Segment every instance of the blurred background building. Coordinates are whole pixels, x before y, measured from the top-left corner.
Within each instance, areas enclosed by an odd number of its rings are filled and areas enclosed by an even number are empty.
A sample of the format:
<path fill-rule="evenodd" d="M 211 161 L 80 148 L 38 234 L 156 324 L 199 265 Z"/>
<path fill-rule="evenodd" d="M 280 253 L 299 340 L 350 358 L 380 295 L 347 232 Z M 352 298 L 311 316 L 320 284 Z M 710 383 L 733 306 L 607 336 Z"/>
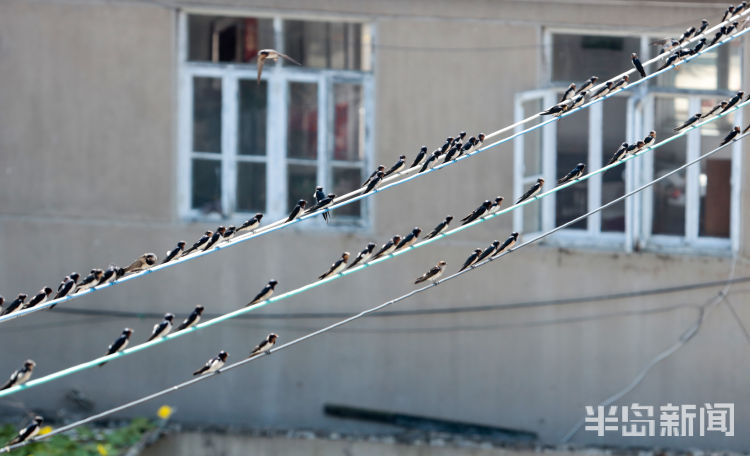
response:
<path fill-rule="evenodd" d="M 357 187 L 378 164 L 392 165 L 402 153 L 411 161 L 422 143 L 433 149 L 459 130 L 490 133 L 553 104 L 567 85 L 597 75 L 600 82 L 631 68 L 631 51 L 646 61 L 658 52 L 652 40 L 680 34 L 703 18 L 719 23 L 727 2 L 584 0 L 537 1 L 191 0 L 4 0 L 0 5 L 0 290 L 6 298 L 55 285 L 69 272 L 126 263 L 148 250 L 161 256 L 181 238 L 192 243 L 206 228 L 239 223 L 260 211 L 268 222 L 285 216 L 300 197 L 309 200 L 317 183 L 340 195 Z M 749 215 L 742 143 L 738 143 L 689 170 L 544 241 L 376 315 L 166 398 L 177 409 L 173 419 L 188 426 L 321 430 L 368 434 L 394 428 L 325 415 L 324 404 L 339 404 L 530 431 L 544 443 L 558 443 L 585 415 L 585 410 L 626 387 L 662 351 L 693 334 L 673 355 L 651 366 L 643 380 L 615 404 L 696 404 L 733 402 L 739 429 L 750 420 L 745 378 L 750 375 L 748 342 L 726 302 L 703 314 L 701 308 L 730 277 L 747 278 L 745 221 Z M 180 320 L 199 303 L 212 315 L 242 307 L 272 277 L 283 292 L 313 280 L 345 251 L 355 252 L 418 226 L 429 231 L 448 214 L 463 216 L 484 200 L 503 194 L 508 203 L 540 176 L 550 184 L 580 162 L 599 169 L 623 141 L 632 142 L 655 130 L 659 141 L 693 113 L 704 111 L 743 87 L 747 49 L 740 38 L 650 82 L 476 157 L 335 212 L 329 225 L 318 219 L 2 325 L 0 371 L 9 373 L 32 357 L 39 376 L 100 355 L 125 326 L 135 328 L 134 342 L 145 341 L 160 313 L 174 312 Z M 518 230 L 526 240 L 586 212 L 714 148 L 742 115 L 741 110 L 621 167 L 453 237 L 241 318 L 0 401 L 0 411 L 12 421 L 29 409 L 61 421 L 90 414 L 178 382 L 222 348 L 236 361 L 271 330 L 286 341 L 411 290 L 413 279 L 442 258 L 454 272 L 471 251 Z M 742 450 L 750 445 L 749 435 L 634 439 L 609 432 L 604 438 L 581 428 L 572 443 Z M 280 50 L 303 64 L 268 63 L 258 84 L 255 54 L 265 47 Z M 740 319 L 750 322 L 743 283 L 728 292 Z M 120 416 L 150 415 L 159 404 L 148 404 Z M 129 311 L 117 317 L 101 311 Z"/>

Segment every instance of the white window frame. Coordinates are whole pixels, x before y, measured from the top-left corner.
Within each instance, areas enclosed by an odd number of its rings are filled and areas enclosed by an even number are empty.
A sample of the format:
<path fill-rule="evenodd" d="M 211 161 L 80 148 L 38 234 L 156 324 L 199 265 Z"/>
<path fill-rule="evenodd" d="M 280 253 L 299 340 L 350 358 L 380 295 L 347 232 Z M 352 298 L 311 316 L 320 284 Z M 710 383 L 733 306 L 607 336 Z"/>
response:
<path fill-rule="evenodd" d="M 652 234 L 653 190 L 649 188 L 625 200 L 625 228 L 623 232 L 601 232 L 601 213 L 591 215 L 586 229 L 565 229 L 544 240 L 548 245 L 625 251 L 644 250 L 660 252 L 720 255 L 733 255 L 739 251 L 741 175 L 742 163 L 741 145 L 737 142 L 731 146 L 730 234 L 728 238 L 698 236 L 700 211 L 699 168 L 697 164 L 684 171 L 686 178 L 685 236 Z M 729 98 L 734 92 L 723 90 L 706 91 L 652 87 L 641 85 L 628 97 L 626 136 L 623 140 L 630 143 L 645 136 L 653 124 L 654 106 L 653 100 L 657 96 L 680 96 L 689 98 L 689 112 L 700 112 L 700 99 L 710 97 Z M 515 96 L 514 118 L 516 122 L 524 118 L 523 103 L 530 100 L 542 98 L 544 107 L 557 103 L 557 95 L 568 87 L 550 82 L 552 35 L 559 33 L 616 36 L 641 36 L 640 55 L 649 55 L 649 34 L 554 28 L 545 30 L 543 34 L 545 43 L 542 64 L 549 88 L 519 93 Z M 514 142 L 514 196 L 516 200 L 538 176 L 553 184 L 560 176 L 555 175 L 557 164 L 557 121 L 542 127 L 542 173 L 538 175 L 524 175 L 524 141 L 519 137 Z M 602 167 L 602 148 L 613 148 L 618 145 L 602 144 L 602 114 L 604 101 L 588 107 L 588 170 L 596 170 Z M 653 179 L 653 153 L 648 153 L 640 158 L 626 162 L 625 192 L 629 192 Z M 541 232 L 555 228 L 556 193 L 534 204 L 541 204 Z M 587 212 L 601 205 L 602 177 L 598 175 L 588 179 Z M 700 132 L 694 130 L 688 133 L 686 158 L 689 162 L 700 155 Z M 523 207 L 514 212 L 514 231 L 523 232 Z M 735 123 L 742 126 L 742 109 L 735 112 Z M 529 125 L 515 129 L 520 131 Z"/>
<path fill-rule="evenodd" d="M 287 216 L 288 185 L 287 176 L 288 165 L 297 163 L 309 165 L 312 160 L 287 157 L 288 82 L 317 83 L 318 117 L 316 179 L 328 193 L 332 187 L 332 166 L 361 168 L 362 178 L 372 166 L 374 150 L 375 80 L 375 52 L 369 55 L 371 71 L 340 70 L 271 65 L 265 66 L 261 79 L 268 84 L 266 136 L 266 156 L 237 155 L 237 134 L 239 79 L 247 79 L 253 81 L 257 79 L 257 68 L 255 64 L 233 63 L 189 62 L 187 58 L 188 40 L 188 16 L 192 14 L 266 18 L 272 18 L 276 47 L 283 47 L 282 21 L 287 20 L 357 22 L 369 27 L 370 35 L 374 41 L 376 31 L 375 24 L 364 18 L 351 18 L 311 16 L 295 16 L 244 11 L 195 8 L 180 11 L 178 17 L 178 73 L 177 96 L 178 110 L 177 141 L 178 155 L 177 190 L 177 209 L 179 217 L 188 220 L 219 220 L 215 214 L 207 215 L 192 207 L 192 160 L 202 155 L 192 151 L 193 77 L 216 77 L 222 80 L 221 138 L 222 154 L 207 153 L 205 158 L 221 161 L 222 184 L 221 197 L 222 212 L 232 220 L 245 220 L 255 213 L 235 210 L 237 162 L 264 162 L 266 166 L 266 207 L 258 210 L 271 221 Z M 334 121 L 333 84 L 346 82 L 361 84 L 362 90 L 364 140 L 362 145 L 363 157 L 360 161 L 332 160 L 333 134 L 329 127 Z M 326 228 L 348 231 L 372 228 L 372 209 L 367 199 L 362 199 L 360 217 L 339 216 L 334 219 L 339 222 Z M 326 225 L 319 217 L 300 226 L 308 228 L 320 228 Z M 311 202 L 314 187 L 307 194 L 298 196 Z"/>

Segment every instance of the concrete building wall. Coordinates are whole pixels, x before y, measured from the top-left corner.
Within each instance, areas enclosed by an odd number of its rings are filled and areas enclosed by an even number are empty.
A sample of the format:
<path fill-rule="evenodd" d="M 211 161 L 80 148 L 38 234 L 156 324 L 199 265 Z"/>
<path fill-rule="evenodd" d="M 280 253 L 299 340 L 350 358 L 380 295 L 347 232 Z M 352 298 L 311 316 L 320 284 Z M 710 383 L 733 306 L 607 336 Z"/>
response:
<path fill-rule="evenodd" d="M 0 3 L 0 277 L 0 290 L 5 297 L 57 284 L 64 274 L 127 261 L 148 250 L 162 254 L 179 239 L 193 239 L 217 222 L 188 223 L 176 217 L 176 28 L 178 11 L 165 4 L 138 2 L 11 0 Z M 718 291 L 711 288 L 644 298 L 496 311 L 363 319 L 349 326 L 163 399 L 177 408 L 176 421 L 263 427 L 305 427 L 362 431 L 370 426 L 324 417 L 321 406 L 331 402 L 533 430 L 546 442 L 556 442 L 593 405 L 626 385 L 653 356 L 674 343 L 699 315 L 695 307 Z M 199 302 L 211 313 L 225 313 L 247 302 L 272 276 L 279 280 L 281 292 L 311 281 L 345 250 L 355 251 L 371 240 L 379 242 L 415 226 L 430 229 L 448 213 L 461 216 L 489 196 L 512 194 L 512 147 L 504 147 L 374 197 L 374 231 L 349 233 L 304 229 L 304 224 L 71 302 L 65 307 L 187 313 Z M 177 6 L 209 10 L 362 17 L 374 20 L 381 43 L 456 48 L 540 44 L 540 25 L 599 24 L 599 28 L 649 30 L 676 23 L 675 31 L 703 16 L 716 21 L 723 7 L 659 2 L 525 2 L 261 1 L 178 1 Z M 421 143 L 435 144 L 459 129 L 490 131 L 511 123 L 513 94 L 540 86 L 542 62 L 538 51 L 456 53 L 382 48 L 377 55 L 376 162 L 390 163 L 399 153 L 413 154 Z M 584 251 L 535 246 L 395 306 L 399 310 L 502 304 L 646 289 L 728 278 L 731 260 L 723 257 Z M 236 361 L 271 330 L 287 341 L 332 322 L 332 318 L 282 319 L 270 317 L 256 320 L 236 320 L 1 401 L 4 410 L 32 409 L 63 418 L 90 413 L 64 397 L 73 389 L 100 410 L 178 382 L 222 348 Z M 710 311 L 698 335 L 676 354 L 654 367 L 641 385 L 619 402 L 642 404 L 736 402 L 736 425 L 747 423 L 748 346 L 726 306 Z M 455 270 L 473 248 L 505 237 L 511 228 L 511 216 L 504 216 L 448 239 L 252 314 L 263 315 L 297 312 L 358 312 L 411 290 L 413 278 L 442 258 Z M 10 372 L 29 356 L 38 362 L 38 376 L 99 356 L 126 325 L 135 329 L 134 341 L 145 340 L 155 322 L 147 319 L 83 317 L 51 311 L 5 323 L 0 331 L 0 372 Z M 652 440 L 669 446 L 742 449 L 750 445 L 750 436 Z M 750 318 L 744 303 L 747 286 L 737 285 L 729 293 L 742 319 Z M 634 444 L 628 439 L 601 439 L 582 431 L 575 441 Z M 129 410 L 124 416 L 152 414 L 160 402 Z M 742 256 L 734 274 L 744 277 L 749 272 Z M 301 262 L 291 252 L 303 252 Z"/>

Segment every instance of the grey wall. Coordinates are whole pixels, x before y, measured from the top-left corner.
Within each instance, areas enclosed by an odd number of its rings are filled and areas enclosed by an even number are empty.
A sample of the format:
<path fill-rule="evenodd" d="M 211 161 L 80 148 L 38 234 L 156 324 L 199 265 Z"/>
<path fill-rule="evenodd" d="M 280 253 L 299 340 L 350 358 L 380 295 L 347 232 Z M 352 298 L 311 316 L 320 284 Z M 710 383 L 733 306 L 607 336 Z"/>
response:
<path fill-rule="evenodd" d="M 126 261 L 148 250 L 162 255 L 178 239 L 193 239 L 217 222 L 187 223 L 175 217 L 176 10 L 146 2 L 66 2 L 10 0 L 0 3 L 0 269 L 0 292 L 7 297 L 57 284 L 64 274 Z M 584 405 L 592 405 L 625 386 L 652 357 L 676 341 L 698 316 L 695 308 L 718 290 L 704 290 L 646 298 L 498 311 L 368 319 L 124 414 L 151 415 L 162 402 L 177 406 L 176 421 L 262 427 L 307 427 L 362 431 L 370 427 L 323 417 L 321 406 L 329 401 L 532 430 L 554 443 L 584 414 Z M 380 242 L 415 225 L 430 229 L 448 213 L 462 215 L 488 196 L 512 194 L 512 148 L 508 145 L 374 198 L 374 233 L 346 233 L 306 230 L 303 225 L 76 300 L 64 307 L 173 312 L 180 318 L 200 302 L 212 313 L 225 313 L 248 301 L 270 277 L 278 278 L 281 292 L 311 281 L 345 250 L 357 251 L 369 240 Z M 460 129 L 489 131 L 511 123 L 513 94 L 540 86 L 539 54 L 519 51 L 453 53 L 384 49 L 377 54 L 377 162 L 390 162 L 401 153 L 413 154 L 422 143 L 435 144 Z M 232 11 L 363 16 L 376 22 L 380 43 L 453 47 L 539 44 L 540 26 L 585 23 L 638 30 L 676 23 L 675 32 L 699 17 L 716 20 L 722 8 L 648 2 L 508 2 L 280 1 L 205 1 L 201 5 Z M 563 250 L 539 245 L 397 305 L 397 309 L 452 308 L 629 291 L 727 278 L 731 266 L 727 258 Z M 287 341 L 334 321 L 330 318 L 289 320 L 267 319 L 230 322 L 1 401 L 4 413 L 29 408 L 62 417 L 86 414 L 63 396 L 76 388 L 100 410 L 181 381 L 222 347 L 237 361 L 270 330 Z M 636 390 L 623 398 L 621 404 L 736 402 L 738 427 L 748 422 L 746 384 L 750 351 L 726 306 L 709 313 L 699 334 L 674 356 L 656 366 Z M 411 290 L 413 278 L 440 259 L 446 259 L 453 271 L 473 248 L 507 236 L 512 218 L 504 216 L 429 248 L 421 249 L 253 314 L 296 312 L 356 312 Z M 135 342 L 146 339 L 154 320 L 86 318 L 53 312 L 40 313 L 4 324 L 0 333 L 0 372 L 12 372 L 27 356 L 37 360 L 39 376 L 100 355 L 125 325 L 135 328 Z M 738 434 L 737 438 L 653 439 L 668 446 L 741 449 L 750 445 L 750 436 Z M 741 317 L 750 322 L 743 286 L 737 285 L 730 295 Z M 600 439 L 582 431 L 577 442 L 634 444 L 628 439 Z M 749 273 L 742 257 L 735 275 Z M 301 250 L 303 262 L 290 255 Z"/>

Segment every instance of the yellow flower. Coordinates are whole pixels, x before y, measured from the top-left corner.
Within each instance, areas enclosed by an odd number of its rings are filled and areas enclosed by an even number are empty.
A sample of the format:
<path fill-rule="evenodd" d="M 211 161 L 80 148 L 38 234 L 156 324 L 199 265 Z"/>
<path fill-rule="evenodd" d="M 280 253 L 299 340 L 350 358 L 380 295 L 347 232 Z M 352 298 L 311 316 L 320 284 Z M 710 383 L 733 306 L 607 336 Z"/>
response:
<path fill-rule="evenodd" d="M 44 435 L 49 433 L 52 431 L 52 427 L 50 426 L 44 426 L 39 430 L 38 435 Z"/>
<path fill-rule="evenodd" d="M 157 416 L 162 419 L 165 420 L 169 419 L 173 412 L 173 408 L 167 405 L 164 405 L 159 408 L 157 412 Z"/>
<path fill-rule="evenodd" d="M 108 452 L 104 445 L 100 444 L 97 444 L 97 449 L 98 453 L 102 456 L 107 456 L 108 454 Z"/>

